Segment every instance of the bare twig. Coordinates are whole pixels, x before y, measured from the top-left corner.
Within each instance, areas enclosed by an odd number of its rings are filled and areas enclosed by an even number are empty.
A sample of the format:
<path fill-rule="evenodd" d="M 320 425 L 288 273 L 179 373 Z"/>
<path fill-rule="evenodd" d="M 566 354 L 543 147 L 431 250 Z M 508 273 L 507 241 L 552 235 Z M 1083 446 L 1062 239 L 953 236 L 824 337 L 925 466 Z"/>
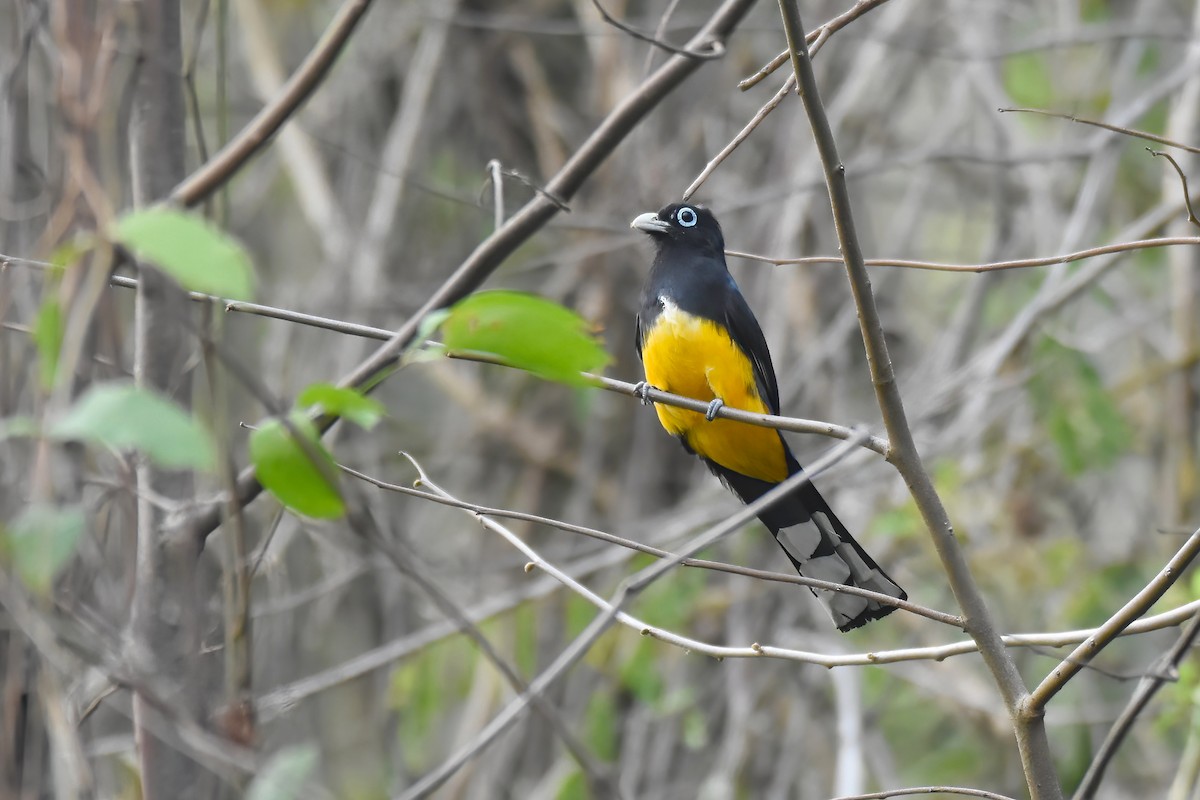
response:
<path fill-rule="evenodd" d="M 1108 765 L 1136 720 L 1157 692 L 1168 680 L 1168 674 L 1177 674 L 1178 666 L 1191 650 L 1200 634 L 1200 611 L 1190 621 L 1173 646 L 1159 662 L 1159 668 L 1145 678 L 1135 691 L 1128 704 L 1116 721 L 1090 764 L 1074 796 L 1074 800 L 1090 800 L 1095 796 Z"/>
<path fill-rule="evenodd" d="M 1015 800 L 1009 796 L 975 788 L 945 786 L 924 786 L 899 789 L 886 790 L 878 792 L 833 798 L 832 800 L 885 800 L 889 798 L 934 794 L 949 794 L 969 797 L 982 798 L 986 800 Z"/>
<path fill-rule="evenodd" d="M 1080 645 L 1031 692 L 1026 702 L 1029 713 L 1039 714 L 1044 711 L 1046 703 L 1076 674 L 1126 627 L 1141 616 L 1173 585 L 1200 550 L 1200 530 L 1196 530 L 1154 579 L 1099 628 L 1096 633 Z"/>
<path fill-rule="evenodd" d="M 840 246 L 859 317 L 860 326 L 877 399 L 892 448 L 892 462 L 906 482 L 926 524 L 949 579 L 950 587 L 963 611 L 967 631 L 978 644 L 982 656 L 994 678 L 1013 719 L 1017 742 L 1032 798 L 1061 798 L 1061 792 L 1042 717 L 1022 707 L 1028 693 L 1022 678 L 1006 648 L 954 534 L 952 524 L 920 456 L 909 427 L 857 235 L 845 174 L 808 54 L 796 0 L 779 0 L 793 68 L 823 167 Z"/>
<path fill-rule="evenodd" d="M 816 29 L 806 34 L 806 43 L 813 47 L 812 54 L 818 49 L 814 44 L 820 39 L 825 39 L 859 17 L 881 5 L 888 0 L 859 0 L 852 8 Z M 785 49 L 755 73 L 738 84 L 738 88 L 744 91 L 753 87 L 789 61 L 791 49 Z"/>
<path fill-rule="evenodd" d="M 1171 165 L 1177 174 L 1182 185 L 1183 196 L 1187 212 L 1187 221 L 1194 225 L 1200 226 L 1200 222 L 1195 215 L 1192 207 L 1189 189 L 1186 175 L 1174 157 L 1170 154 L 1164 151 L 1156 151 L 1150 148 L 1146 148 L 1147 152 L 1151 153 L 1153 156 L 1165 158 Z"/>
<path fill-rule="evenodd" d="M 795 87 L 795 75 L 790 75 L 774 96 L 759 110 L 745 127 L 709 161 L 701 172 L 685 190 L 682 196 L 683 201 L 687 201 L 711 175 L 742 143 L 781 102 Z"/>
<path fill-rule="evenodd" d="M 1054 256 L 974 264 L 960 264 L 899 259 L 865 259 L 864 264 L 869 267 L 891 267 L 950 272 L 965 272 L 976 273 L 1040 267 L 1069 263 L 1100 256 L 1160 247 L 1200 245 L 1200 237 L 1161 237 L 1116 243 Z M 788 258 L 777 258 L 739 251 L 726 250 L 726 256 L 776 265 L 843 264 L 843 259 L 836 256 L 819 256 Z"/>
<path fill-rule="evenodd" d="M 1154 142 L 1186 151 L 1192 153 L 1200 154 L 1200 147 L 1193 146 L 1175 141 L 1159 135 L 1126 127 L 1047 110 L 1028 108 L 1006 108 L 998 108 L 999 113 L 1027 113 L 1067 120 Z"/>
<path fill-rule="evenodd" d="M 709 48 L 705 50 L 692 49 L 701 43 L 691 43 L 685 48 L 680 48 L 663 40 L 636 30 L 611 15 L 605 8 L 599 0 L 592 0 L 592 4 L 604 20 L 608 24 L 636 39 L 653 45 L 658 48 L 670 53 L 699 60 L 709 60 L 719 58 L 725 54 L 724 43 L 717 39 L 707 42 Z"/>

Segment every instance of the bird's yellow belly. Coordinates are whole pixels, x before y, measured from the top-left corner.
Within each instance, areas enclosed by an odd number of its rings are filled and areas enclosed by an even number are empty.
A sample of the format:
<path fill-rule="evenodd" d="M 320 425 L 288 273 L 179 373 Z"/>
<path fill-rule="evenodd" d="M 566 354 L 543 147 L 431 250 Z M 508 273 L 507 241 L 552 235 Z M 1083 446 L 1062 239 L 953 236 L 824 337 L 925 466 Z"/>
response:
<path fill-rule="evenodd" d="M 707 402 L 719 397 L 727 406 L 758 413 L 770 413 L 757 390 L 752 364 L 723 329 L 713 322 L 687 314 L 669 304 L 643 338 L 642 355 L 647 383 L 662 390 Z M 705 414 L 656 403 L 656 411 L 662 425 L 670 434 L 682 437 L 694 452 L 738 473 L 770 482 L 780 482 L 788 476 L 782 441 L 777 431 L 726 419 L 706 420 Z"/>

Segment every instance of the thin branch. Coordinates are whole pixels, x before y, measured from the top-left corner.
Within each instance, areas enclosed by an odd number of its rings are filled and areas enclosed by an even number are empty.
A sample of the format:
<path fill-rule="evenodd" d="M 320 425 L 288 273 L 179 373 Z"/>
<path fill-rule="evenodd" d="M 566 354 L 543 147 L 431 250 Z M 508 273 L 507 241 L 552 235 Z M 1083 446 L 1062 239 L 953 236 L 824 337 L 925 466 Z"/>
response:
<path fill-rule="evenodd" d="M 814 56 L 818 48 L 814 46 L 818 39 L 827 38 L 853 21 L 887 1 L 888 0 L 859 0 L 852 8 L 805 35 L 807 45 L 813 46 L 811 52 Z M 785 49 L 755 73 L 738 84 L 738 88 L 744 91 L 753 87 L 789 61 L 791 49 Z"/>
<path fill-rule="evenodd" d="M 1148 675 L 1135 691 L 1128 704 L 1116 721 L 1089 766 L 1074 796 L 1074 800 L 1090 800 L 1094 797 L 1108 765 L 1136 720 L 1157 692 L 1168 680 L 1168 674 L 1177 674 L 1178 666 L 1191 650 L 1200 634 L 1200 612 L 1198 612 L 1181 633 L 1176 642 L 1160 662 L 1160 668 L 1154 674 Z"/>
<path fill-rule="evenodd" d="M 365 504 L 348 505 L 347 522 L 356 533 L 382 553 L 400 573 L 419 587 L 444 616 L 453 622 L 457 629 L 473 642 L 485 659 L 492 665 L 517 693 L 527 693 L 529 687 L 517 672 L 496 650 L 479 629 L 429 575 L 429 571 L 415 551 L 401 539 L 384 537 L 373 519 L 365 510 Z M 534 694 L 531 698 L 532 705 L 559 737 L 586 776 L 593 792 L 602 796 L 622 797 L 610 771 L 599 765 L 586 746 L 575 735 L 557 708 L 546 702 L 540 695 Z"/>
<path fill-rule="evenodd" d="M 1028 108 L 1012 108 L 1002 107 L 997 110 L 1001 113 L 1027 113 L 1067 120 L 1154 142 L 1186 151 L 1191 153 L 1200 154 L 1200 148 L 1175 141 L 1159 135 L 1126 127 L 1047 110 Z"/>
<path fill-rule="evenodd" d="M 1140 617 L 1175 583 L 1200 550 L 1200 530 L 1196 530 L 1158 574 L 1140 591 L 1106 622 L 1097 629 L 1096 633 L 1080 645 L 1034 689 L 1025 701 L 1028 714 L 1043 714 L 1047 702 L 1073 677 L 1123 630 Z"/>
<path fill-rule="evenodd" d="M 1012 797 L 984 790 L 964 787 L 940 786 L 924 786 L 887 790 L 871 793 L 837 797 L 831 800 L 884 800 L 888 798 L 935 794 L 950 794 L 969 797 L 982 798 L 989 800 L 1015 800 Z"/>
<path fill-rule="evenodd" d="M 214 192 L 247 163 L 296 112 L 321 83 L 370 5 L 372 0 L 345 0 L 319 40 L 281 90 L 279 96 L 266 106 L 235 136 L 201 167 L 186 178 L 171 191 L 170 200 L 186 207 L 195 206 Z"/>
<path fill-rule="evenodd" d="M 962 608 L 967 630 L 976 642 L 1012 716 L 1020 755 L 1032 798 L 1054 800 L 1062 795 L 1042 716 L 1022 713 L 1022 705 L 1029 692 L 1004 643 L 954 534 L 952 524 L 921 458 L 909 427 L 857 234 L 844 170 L 805 43 L 801 18 L 796 0 L 779 0 L 794 73 L 797 77 L 801 97 L 823 167 L 835 225 L 859 319 L 866 354 L 878 402 L 891 445 L 892 462 L 905 481 L 931 535 L 932 541 L 946 572 L 952 592 Z"/>
<path fill-rule="evenodd" d="M 764 104 L 745 127 L 715 156 L 709 161 L 701 172 L 686 189 L 681 197 L 686 202 L 711 175 L 744 141 L 783 100 L 795 87 L 795 76 L 791 75 L 787 78 L 782 86 L 768 102 Z"/>
<path fill-rule="evenodd" d="M 423 499 L 472 512 L 477 515 L 526 521 L 585 536 L 664 559 L 678 557 L 671 552 L 599 530 L 529 513 L 479 505 L 454 498 L 446 494 L 431 493 L 400 484 L 383 481 L 339 463 L 340 468 L 348 474 L 381 489 Z M 806 586 L 811 588 L 859 596 L 901 609 L 917 615 L 961 629 L 963 621 L 958 616 L 939 611 L 883 594 L 861 588 L 794 575 L 778 573 L 701 559 L 683 558 L 680 565 L 735 574 L 762 580 Z"/>
<path fill-rule="evenodd" d="M 1146 147 L 1146 151 L 1157 157 L 1163 157 L 1171 164 L 1178 176 L 1182 185 L 1183 196 L 1187 212 L 1187 222 L 1200 227 L 1200 220 L 1197 219 L 1192 207 L 1190 194 L 1186 175 L 1174 157 L 1170 154 L 1164 151 L 1156 151 Z"/>
<path fill-rule="evenodd" d="M 624 23 L 610 14 L 599 0 L 592 0 L 592 4 L 606 23 L 636 39 L 645 42 L 670 53 L 698 60 L 710 60 L 722 57 L 725 53 L 724 43 L 717 39 L 708 42 L 708 51 L 694 50 L 692 44 L 685 48 L 680 48 L 654 36 L 642 33 Z"/>
<path fill-rule="evenodd" d="M 977 273 L 1058 265 L 1110 254 L 1162 247 L 1200 245 L 1200 237 L 1159 237 L 1111 244 L 1054 256 L 974 264 L 960 264 L 898 259 L 864 259 L 864 264 L 869 267 L 891 267 L 950 272 L 964 272 Z M 819 256 L 788 258 L 777 258 L 739 251 L 726 250 L 726 256 L 776 265 L 843 264 L 843 259 L 835 256 Z"/>

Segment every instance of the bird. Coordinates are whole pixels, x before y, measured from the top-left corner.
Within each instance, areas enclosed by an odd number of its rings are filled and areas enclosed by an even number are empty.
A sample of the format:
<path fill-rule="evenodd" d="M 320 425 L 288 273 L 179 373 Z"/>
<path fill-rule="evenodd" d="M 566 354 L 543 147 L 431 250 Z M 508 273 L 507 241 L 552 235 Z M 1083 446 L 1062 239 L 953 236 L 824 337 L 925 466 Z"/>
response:
<path fill-rule="evenodd" d="M 722 229 L 708 207 L 671 203 L 657 212 L 643 213 L 632 220 L 631 227 L 649 235 L 655 246 L 655 256 L 642 292 L 637 317 L 636 345 L 646 378 L 636 386 L 644 402 L 648 386 L 709 403 L 706 414 L 656 402 L 655 409 L 661 426 L 710 469 L 744 503 L 753 502 L 779 483 L 802 470 L 779 430 L 716 417 L 722 405 L 773 416 L 780 413 L 779 387 L 764 333 L 726 265 Z M 853 538 L 810 480 L 758 516 L 802 576 L 874 591 L 903 601 L 908 597 Z M 895 606 L 859 595 L 812 588 L 840 631 L 849 631 L 893 612 Z"/>

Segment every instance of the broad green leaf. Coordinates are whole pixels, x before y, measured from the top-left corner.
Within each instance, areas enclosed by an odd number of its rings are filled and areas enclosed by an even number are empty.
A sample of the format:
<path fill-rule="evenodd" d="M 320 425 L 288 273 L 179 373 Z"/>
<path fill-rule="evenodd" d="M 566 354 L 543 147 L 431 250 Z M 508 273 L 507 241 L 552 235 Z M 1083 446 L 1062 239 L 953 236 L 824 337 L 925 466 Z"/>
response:
<path fill-rule="evenodd" d="M 335 462 L 320 441 L 315 426 L 304 414 L 294 413 L 289 418 L 297 432 L 304 437 L 307 446 L 302 446 L 296 441 L 283 423 L 277 419 L 270 419 L 252 433 L 249 440 L 249 454 L 258 479 L 266 489 L 288 508 L 306 516 L 322 519 L 330 519 L 342 516 L 345 511 L 344 503 L 338 490 L 326 476 L 336 479 L 337 469 Z M 310 454 L 320 460 L 321 468 L 314 463 Z"/>
<path fill-rule="evenodd" d="M 33 338 L 38 352 L 39 362 L 39 375 L 41 386 L 45 389 L 50 389 L 54 386 L 62 343 L 64 329 L 61 308 L 58 301 L 57 292 L 52 292 L 44 301 L 34 321 L 33 330 Z"/>
<path fill-rule="evenodd" d="M 34 505 L 26 508 L 5 530 L 0 530 L 0 549 L 21 579 L 31 590 L 44 594 L 49 592 L 55 577 L 73 554 L 84 529 L 84 514 L 79 508 L 71 507 L 60 508 L 46 505 Z"/>
<path fill-rule="evenodd" d="M 65 416 L 50 428 L 49 436 L 63 440 L 78 440 L 119 449 L 136 448 L 162 467 L 212 469 L 215 463 L 215 448 L 209 433 L 197 420 L 171 401 L 151 391 L 139 388 L 130 383 L 115 381 L 94 386 L 78 400 Z"/>
<path fill-rule="evenodd" d="M 549 379 L 574 384 L 589 383 L 580 373 L 601 369 L 609 359 L 599 340 L 588 331 L 588 323 L 568 309 L 536 296 L 508 291 L 492 291 L 472 295 L 454 306 L 442 327 L 444 344 L 451 350 L 482 353 L 496 356 L 505 362 Z"/>
<path fill-rule="evenodd" d="M 114 232 L 114 239 L 124 245 L 139 258 L 148 261 L 172 276 L 186 289 L 233 299 L 249 299 L 253 291 L 253 272 L 250 258 L 241 245 L 226 233 L 199 217 L 164 207 L 156 207 L 129 213 L 117 221 Z"/>
<path fill-rule="evenodd" d="M 386 407 L 381 403 L 365 396 L 353 389 L 339 387 L 326 383 L 315 383 L 305 388 L 298 397 L 297 404 L 304 408 L 318 405 L 325 414 L 342 417 L 366 429 L 372 429 L 386 413 Z"/>
<path fill-rule="evenodd" d="M 312 745 L 307 744 L 285 748 L 273 755 L 249 786 L 246 795 L 247 800 L 291 800 L 302 796 L 302 792 L 310 783 L 318 762 L 318 750 Z"/>

